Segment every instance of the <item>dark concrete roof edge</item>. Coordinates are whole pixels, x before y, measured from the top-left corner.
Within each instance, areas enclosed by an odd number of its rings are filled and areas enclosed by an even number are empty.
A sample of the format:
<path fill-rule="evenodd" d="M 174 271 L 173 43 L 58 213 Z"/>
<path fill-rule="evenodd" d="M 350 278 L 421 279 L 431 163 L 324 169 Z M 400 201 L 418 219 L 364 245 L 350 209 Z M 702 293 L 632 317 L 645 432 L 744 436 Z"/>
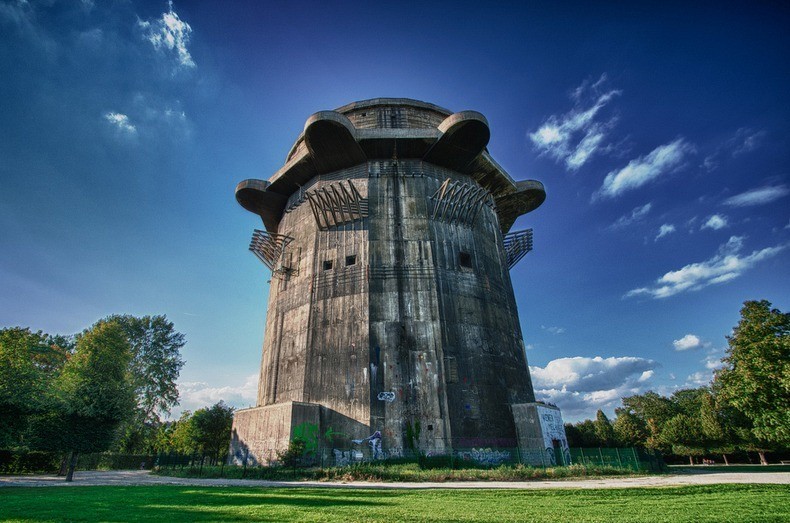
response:
<path fill-rule="evenodd" d="M 374 98 L 350 103 L 336 109 L 337 112 L 344 113 L 364 108 L 380 106 L 397 106 L 408 105 L 425 109 L 433 110 L 448 116 L 454 112 L 440 106 L 414 99 L 404 98 Z"/>

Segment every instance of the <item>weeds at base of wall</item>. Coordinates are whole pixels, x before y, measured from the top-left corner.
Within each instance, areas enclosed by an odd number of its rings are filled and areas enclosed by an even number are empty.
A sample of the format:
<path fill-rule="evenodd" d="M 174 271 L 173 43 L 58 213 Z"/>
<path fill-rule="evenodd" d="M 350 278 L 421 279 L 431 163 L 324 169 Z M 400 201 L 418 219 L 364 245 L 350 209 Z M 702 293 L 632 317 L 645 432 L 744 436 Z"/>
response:
<path fill-rule="evenodd" d="M 298 469 L 283 467 L 240 467 L 234 466 L 173 469 L 158 468 L 154 470 L 155 474 L 166 476 L 238 479 L 252 479 L 276 481 L 368 481 L 391 482 L 436 482 L 459 481 L 518 481 L 564 479 L 607 476 L 624 476 L 647 475 L 647 472 L 636 472 L 631 469 L 611 467 L 594 467 L 578 465 L 546 468 L 520 465 L 504 465 L 493 468 L 423 468 L 417 463 L 379 463 L 365 462 L 342 467 Z"/>

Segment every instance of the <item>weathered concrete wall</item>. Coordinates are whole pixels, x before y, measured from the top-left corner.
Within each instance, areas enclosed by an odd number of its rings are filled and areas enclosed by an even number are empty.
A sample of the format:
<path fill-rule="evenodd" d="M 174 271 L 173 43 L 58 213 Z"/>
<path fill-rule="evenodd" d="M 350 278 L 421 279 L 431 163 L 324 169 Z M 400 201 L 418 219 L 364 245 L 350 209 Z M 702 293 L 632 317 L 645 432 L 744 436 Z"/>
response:
<path fill-rule="evenodd" d="M 569 448 L 560 411 L 557 407 L 540 403 L 534 403 L 516 404 L 512 405 L 513 418 L 517 428 L 519 448 L 522 462 L 527 464 L 538 465 L 571 465 L 571 460 Z"/>
<path fill-rule="evenodd" d="M 320 419 L 320 406 L 290 401 L 286 401 L 279 404 L 240 410 L 234 413 L 234 419 L 229 460 L 237 464 L 243 464 L 245 460 L 250 464 L 267 463 L 277 459 L 277 452 L 286 449 L 293 436 L 301 434 L 294 434 L 294 428 L 306 424 L 318 427 Z"/>

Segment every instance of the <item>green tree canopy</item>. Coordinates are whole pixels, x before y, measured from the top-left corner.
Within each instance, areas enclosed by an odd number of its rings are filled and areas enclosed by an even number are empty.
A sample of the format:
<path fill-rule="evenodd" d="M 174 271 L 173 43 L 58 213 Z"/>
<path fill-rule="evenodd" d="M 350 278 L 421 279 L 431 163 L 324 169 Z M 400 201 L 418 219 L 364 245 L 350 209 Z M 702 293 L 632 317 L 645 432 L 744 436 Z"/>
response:
<path fill-rule="evenodd" d="M 134 405 L 134 391 L 127 372 L 131 355 L 126 335 L 116 322 L 99 321 L 91 328 L 78 336 L 74 353 L 65 364 L 47 398 L 50 404 L 45 413 L 36 418 L 33 432 L 38 448 L 65 451 L 71 454 L 67 480 L 71 480 L 78 453 L 95 452 L 106 450 L 112 442 L 119 423 L 128 417 Z"/>
<path fill-rule="evenodd" d="M 221 401 L 216 404 L 208 408 L 203 408 L 196 411 L 192 417 L 192 422 L 196 435 L 196 440 L 202 451 L 212 456 L 216 459 L 220 458 L 228 449 L 230 441 L 232 423 L 233 419 L 233 408 Z"/>
<path fill-rule="evenodd" d="M 741 319 L 728 338 L 729 347 L 723 360 L 725 367 L 718 371 L 713 385 L 724 402 L 734 408 L 748 421 L 751 437 L 758 446 L 765 449 L 790 446 L 790 314 L 773 309 L 769 301 L 746 301 L 741 311 Z"/>
<path fill-rule="evenodd" d="M 185 345 L 185 336 L 175 330 L 174 325 L 163 315 L 136 317 L 128 315 L 115 315 L 107 318 L 106 321 L 117 322 L 123 329 L 128 339 L 131 350 L 130 373 L 139 410 L 144 422 L 159 421 L 158 414 L 168 413 L 173 406 L 177 405 L 179 396 L 176 382 L 184 363 L 179 350 Z"/>
<path fill-rule="evenodd" d="M 663 426 L 660 433 L 660 438 L 665 444 L 670 446 L 674 454 L 689 456 L 691 464 L 693 464 L 693 456 L 697 456 L 705 454 L 706 450 L 703 433 L 698 419 L 687 414 L 680 414 L 667 421 Z"/>
<path fill-rule="evenodd" d="M 594 430 L 596 437 L 599 442 L 600 446 L 609 447 L 615 445 L 615 435 L 612 424 L 603 411 L 599 409 L 596 414 L 596 419 L 594 422 Z"/>
<path fill-rule="evenodd" d="M 46 388 L 45 381 L 46 374 L 35 364 L 35 356 L 37 348 L 43 346 L 46 338 L 41 332 L 33 333 L 29 329 L 16 328 L 0 329 L 0 447 L 12 446 L 19 443 L 19 437 L 23 431 L 29 416 L 41 408 L 41 398 Z"/>
<path fill-rule="evenodd" d="M 619 445 L 628 447 L 639 446 L 645 446 L 648 435 L 647 425 L 644 421 L 628 411 L 621 410 L 618 414 L 613 424 L 613 429 L 616 440 Z"/>

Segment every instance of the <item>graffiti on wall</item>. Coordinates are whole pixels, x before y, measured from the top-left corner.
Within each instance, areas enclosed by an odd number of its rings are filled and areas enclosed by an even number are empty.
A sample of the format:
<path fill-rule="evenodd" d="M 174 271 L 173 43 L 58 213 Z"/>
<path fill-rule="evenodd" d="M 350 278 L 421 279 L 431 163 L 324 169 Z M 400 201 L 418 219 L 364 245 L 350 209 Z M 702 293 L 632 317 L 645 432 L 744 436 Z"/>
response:
<path fill-rule="evenodd" d="M 319 438 L 319 433 L 318 426 L 315 424 L 307 422 L 302 423 L 294 426 L 292 430 L 293 438 L 294 439 L 298 438 L 305 441 L 305 448 L 306 452 L 316 452 L 318 448 Z"/>
<path fill-rule="evenodd" d="M 558 410 L 537 405 L 536 409 L 540 420 L 540 424 L 547 456 L 552 465 L 558 464 L 555 450 L 555 446 L 559 446 L 558 450 L 562 453 L 562 457 L 564 464 L 569 465 L 571 462 L 570 451 L 567 440 L 561 415 Z"/>
<path fill-rule="evenodd" d="M 366 438 L 362 439 L 358 439 L 352 440 L 353 443 L 358 445 L 367 442 L 371 449 L 371 455 L 372 459 L 384 459 L 384 454 L 382 450 L 382 436 L 380 431 L 376 431 Z"/>
<path fill-rule="evenodd" d="M 395 392 L 385 391 L 386 392 L 382 392 L 378 393 L 377 398 L 378 400 L 383 401 L 390 403 L 395 401 L 396 396 Z"/>
<path fill-rule="evenodd" d="M 335 466 L 345 466 L 350 464 L 356 462 L 362 461 L 363 457 L 362 451 L 354 450 L 350 450 L 342 451 L 344 450 L 333 449 L 333 453 L 335 461 Z"/>
<path fill-rule="evenodd" d="M 467 451 L 458 451 L 457 456 L 462 459 L 468 460 L 487 465 L 497 465 L 511 461 L 511 452 L 506 450 L 499 450 L 487 448 L 482 448 L 476 449 L 474 448 Z"/>

